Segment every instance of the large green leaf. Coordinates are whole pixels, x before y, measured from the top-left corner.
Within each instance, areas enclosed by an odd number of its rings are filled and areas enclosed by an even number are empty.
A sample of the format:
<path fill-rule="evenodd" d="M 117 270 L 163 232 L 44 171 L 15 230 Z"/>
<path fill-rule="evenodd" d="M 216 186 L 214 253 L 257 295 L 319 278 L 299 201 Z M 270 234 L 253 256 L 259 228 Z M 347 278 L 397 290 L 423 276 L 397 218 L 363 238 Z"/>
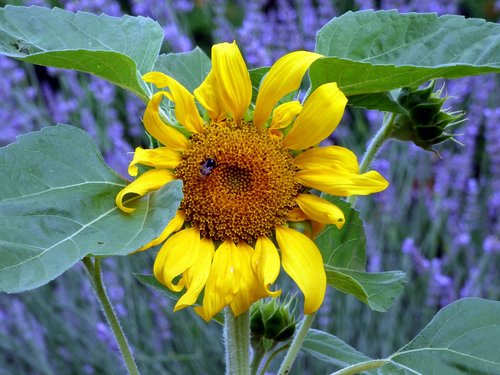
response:
<path fill-rule="evenodd" d="M 350 204 L 337 197 L 324 194 L 323 198 L 335 204 L 344 212 L 345 222 L 344 226 L 340 230 L 333 225 L 328 225 L 318 236 L 315 241 L 322 254 L 325 265 L 363 271 L 365 270 L 366 256 L 366 239 L 362 220 L 361 220 L 357 211 L 351 208 Z"/>
<path fill-rule="evenodd" d="M 371 360 L 372 359 L 358 351 L 337 337 L 328 333 L 310 328 L 303 343 L 302 349 L 303 351 L 324 362 L 330 363 L 342 368 L 351 365 Z"/>
<path fill-rule="evenodd" d="M 347 294 L 351 294 L 366 304 L 372 309 L 376 311 L 384 312 L 388 310 L 396 298 L 403 290 L 403 286 L 405 279 L 405 273 L 398 271 L 394 271 L 375 273 L 370 273 L 334 267 L 325 265 L 325 269 L 327 277 L 327 284 Z"/>
<path fill-rule="evenodd" d="M 0 291 L 17 292 L 37 287 L 50 281 L 72 266 L 78 261 L 89 254 L 103 256 L 128 254 L 158 236 L 177 210 L 182 195 L 181 182 L 175 181 L 157 192 L 134 202 L 137 208 L 133 214 L 124 214 L 115 206 L 115 196 L 127 183 L 105 164 L 92 139 L 83 130 L 65 125 L 59 125 L 20 137 L 17 142 L 0 149 L 0 165 L 4 181 L 0 186 Z"/>
<path fill-rule="evenodd" d="M 155 63 L 154 70 L 162 72 L 173 77 L 186 87 L 191 93 L 200 85 L 208 74 L 211 68 L 211 62 L 208 56 L 197 46 L 194 50 L 184 53 L 173 53 L 160 55 Z"/>
<path fill-rule="evenodd" d="M 466 19 L 460 16 L 449 15 L 438 17 L 434 14 L 400 14 L 396 11 L 372 11 L 350 12 L 332 20 L 317 33 L 316 51 L 329 57 L 317 61 L 311 66 L 310 75 L 313 88 L 327 82 L 337 82 L 347 96 L 365 94 L 380 93 L 405 86 L 414 87 L 432 79 L 441 78 L 455 78 L 492 72 L 500 72 L 500 25 L 479 19 Z M 367 96 L 366 99 L 372 102 L 376 99 Z M 362 105 L 358 97 L 357 106 Z"/>
<path fill-rule="evenodd" d="M 450 374 L 457 375 L 500 375 L 500 302 L 473 298 L 467 298 L 455 302 L 442 309 L 433 319 L 410 343 L 388 358 L 391 363 L 379 368 L 379 374 L 438 375 Z"/>
<path fill-rule="evenodd" d="M 163 30 L 156 22 L 148 18 L 125 16 L 118 18 L 102 15 L 98 16 L 82 12 L 74 13 L 53 8 L 7 6 L 0 10 L 0 53 L 21 60 L 36 64 L 75 70 L 94 74 L 135 93 L 144 100 L 148 99 L 137 76 L 151 70 L 158 55 L 163 39 Z"/>

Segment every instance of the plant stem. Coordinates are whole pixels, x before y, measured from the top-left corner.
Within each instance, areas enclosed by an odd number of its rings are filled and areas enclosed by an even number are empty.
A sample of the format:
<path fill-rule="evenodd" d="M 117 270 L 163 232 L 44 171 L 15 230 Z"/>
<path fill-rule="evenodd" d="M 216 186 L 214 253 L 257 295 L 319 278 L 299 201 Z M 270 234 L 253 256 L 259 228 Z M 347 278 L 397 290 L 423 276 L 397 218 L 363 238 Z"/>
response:
<path fill-rule="evenodd" d="M 225 307 L 224 332 L 224 338 L 226 357 L 226 375 L 250 375 L 250 363 L 249 359 L 250 345 L 250 315 L 248 310 L 239 316 L 235 318 L 229 307 Z"/>
<path fill-rule="evenodd" d="M 265 375 L 267 371 L 268 368 L 272 362 L 276 355 L 277 355 L 283 351 L 288 349 L 291 345 L 284 345 L 280 347 L 271 352 L 268 356 L 263 366 L 262 366 L 258 375 Z"/>
<path fill-rule="evenodd" d="M 85 266 L 86 272 L 90 280 L 97 298 L 103 310 L 105 316 L 112 330 L 119 347 L 123 359 L 126 367 L 130 375 L 139 375 L 139 372 L 133 357 L 125 335 L 106 292 L 102 279 L 100 260 L 99 258 L 95 258 L 93 263 L 90 257 L 85 257 L 82 261 Z"/>
<path fill-rule="evenodd" d="M 313 314 L 305 315 L 298 329 L 295 334 L 290 347 L 278 371 L 278 375 L 284 375 L 288 374 L 301 348 L 307 334 L 313 322 L 315 317 L 315 313 L 311 313 Z"/>
<path fill-rule="evenodd" d="M 390 363 L 390 361 L 385 359 L 380 359 L 382 360 L 375 360 L 359 363 L 345 368 L 335 372 L 329 375 L 354 375 L 360 373 L 360 372 L 379 368 L 385 364 Z"/>
<path fill-rule="evenodd" d="M 261 346 L 257 346 L 252 346 L 254 350 L 253 351 L 253 355 L 250 368 L 251 368 L 251 374 L 254 375 L 258 374 L 259 368 L 263 358 L 264 357 L 266 353 L 265 349 Z"/>
<path fill-rule="evenodd" d="M 364 173 L 367 172 L 375 158 L 376 155 L 382 146 L 390 137 L 393 131 L 394 121 L 396 117 L 396 113 L 391 113 L 390 115 L 386 116 L 383 125 L 371 140 L 368 147 L 366 152 L 360 165 L 360 173 Z M 353 195 L 348 197 L 347 201 L 353 206 L 356 201 L 357 196 Z"/>

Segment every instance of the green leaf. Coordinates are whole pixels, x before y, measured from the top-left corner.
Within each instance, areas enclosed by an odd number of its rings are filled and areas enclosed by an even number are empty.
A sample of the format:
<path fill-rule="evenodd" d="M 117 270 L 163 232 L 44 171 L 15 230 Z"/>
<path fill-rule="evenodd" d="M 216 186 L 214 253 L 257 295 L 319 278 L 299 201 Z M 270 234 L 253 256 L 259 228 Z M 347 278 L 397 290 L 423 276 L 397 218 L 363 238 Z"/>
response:
<path fill-rule="evenodd" d="M 156 22 L 148 18 L 125 16 L 118 18 L 102 15 L 98 16 L 82 12 L 74 13 L 55 8 L 7 6 L 0 10 L 0 53 L 17 59 L 35 64 L 75 70 L 94 74 L 134 93 L 146 101 L 147 97 L 138 77 L 151 70 L 158 55 L 163 39 L 163 30 Z"/>
<path fill-rule="evenodd" d="M 0 184 L 0 291 L 19 292 L 43 285 L 56 277 L 87 255 L 106 256 L 128 254 L 158 236 L 175 213 L 182 197 L 181 181 L 174 181 L 155 193 L 135 201 L 136 209 L 133 214 L 125 214 L 116 207 L 115 196 L 128 183 L 105 164 L 93 140 L 83 130 L 65 125 L 58 125 L 19 137 L 17 142 L 0 149 L 0 168 L 8 183 Z"/>
<path fill-rule="evenodd" d="M 417 374 L 490 375 L 500 374 L 500 302 L 473 298 L 466 298 L 452 303 L 439 311 L 433 319 L 411 342 L 389 357 L 391 364 L 385 365 L 379 369 L 379 374 L 385 375 L 394 374 Z"/>
<path fill-rule="evenodd" d="M 394 99 L 390 92 L 382 92 L 380 93 L 369 94 L 353 95 L 348 97 L 348 104 L 354 107 L 377 110 L 381 111 L 397 113 L 406 115 L 407 111 Z"/>
<path fill-rule="evenodd" d="M 134 277 L 140 282 L 144 285 L 153 289 L 159 292 L 163 295 L 174 301 L 178 301 L 185 292 L 176 292 L 172 291 L 162 284 L 156 279 L 154 275 L 150 274 L 145 274 L 133 273 Z"/>
<path fill-rule="evenodd" d="M 405 279 L 405 273 L 398 271 L 393 271 L 377 273 L 369 273 L 334 267 L 325 265 L 325 269 L 327 277 L 327 284 L 347 294 L 351 294 L 361 301 L 368 305 L 373 310 L 383 312 L 388 310 L 398 295 L 402 292 Z"/>
<path fill-rule="evenodd" d="M 204 80 L 211 68 L 211 62 L 208 56 L 197 46 L 194 50 L 184 53 L 172 53 L 160 55 L 155 63 L 154 70 L 162 72 L 176 79 L 192 93 Z"/>
<path fill-rule="evenodd" d="M 317 60 L 311 67 L 310 76 L 314 89 L 325 82 L 336 82 L 347 96 L 365 94 L 386 92 L 401 87 L 415 87 L 429 80 L 439 78 L 454 78 L 500 71 L 500 25 L 479 19 L 466 19 L 461 16 L 447 15 L 439 17 L 435 14 L 419 14 L 413 13 L 403 14 L 393 11 L 371 11 L 349 12 L 332 20 L 319 31 L 317 37 L 316 51 L 329 57 Z"/>
<path fill-rule="evenodd" d="M 174 292 L 169 289 L 162 284 L 156 279 L 154 275 L 148 274 L 142 274 L 134 273 L 135 278 L 144 285 L 153 289 L 159 292 L 163 295 L 176 302 L 185 292 Z M 222 325 L 224 324 L 224 317 L 222 313 L 217 313 L 213 318 L 213 320 Z M 199 301 L 192 306 L 200 306 L 201 304 Z M 202 298 L 198 298 L 199 300 Z"/>
<path fill-rule="evenodd" d="M 328 333 L 310 328 L 303 343 L 302 349 L 303 351 L 319 360 L 335 365 L 342 368 L 351 365 L 371 360 L 372 359 L 358 351 L 337 337 Z"/>
<path fill-rule="evenodd" d="M 322 254 L 325 265 L 363 271 L 365 270 L 366 256 L 366 239 L 364 231 L 363 223 L 359 216 L 359 212 L 351 208 L 350 204 L 344 201 L 339 198 L 324 194 L 322 197 L 338 206 L 344 212 L 345 218 L 345 224 L 340 230 L 333 225 L 327 225 L 325 229 L 319 234 L 315 241 Z"/>
<path fill-rule="evenodd" d="M 260 67 L 262 68 L 258 68 L 250 70 L 249 72 L 252 85 L 252 103 L 255 103 L 260 85 L 263 78 L 268 72 L 270 69 L 270 67 Z"/>

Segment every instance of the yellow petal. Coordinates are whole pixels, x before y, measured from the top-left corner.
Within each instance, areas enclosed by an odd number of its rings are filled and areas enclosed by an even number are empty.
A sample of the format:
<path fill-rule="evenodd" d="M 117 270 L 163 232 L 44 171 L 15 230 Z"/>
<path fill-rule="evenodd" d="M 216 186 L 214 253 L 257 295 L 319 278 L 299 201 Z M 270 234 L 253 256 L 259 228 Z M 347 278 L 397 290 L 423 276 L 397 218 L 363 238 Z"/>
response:
<path fill-rule="evenodd" d="M 283 268 L 299 287 L 304 295 L 304 314 L 310 314 L 316 311 L 322 304 L 326 290 L 326 277 L 322 257 L 319 250 L 311 239 L 299 232 L 283 226 L 278 226 L 276 229 L 276 238 L 280 248 Z"/>
<path fill-rule="evenodd" d="M 177 311 L 195 303 L 200 293 L 204 288 L 210 272 L 211 265 L 215 250 L 213 241 L 208 238 L 202 238 L 200 244 L 200 248 L 198 256 L 193 265 L 189 268 L 186 271 L 183 275 L 187 289 L 185 293 L 178 301 L 175 306 L 174 311 Z"/>
<path fill-rule="evenodd" d="M 137 176 L 138 172 L 137 164 L 164 169 L 175 169 L 182 159 L 181 154 L 178 152 L 165 147 L 161 147 L 154 149 L 142 149 L 141 147 L 137 147 L 134 153 L 134 157 L 129 166 L 128 173 L 132 176 Z"/>
<path fill-rule="evenodd" d="M 274 297 L 281 295 L 281 290 L 271 291 L 269 288 L 276 280 L 279 275 L 280 269 L 280 258 L 277 249 L 271 240 L 267 237 L 259 237 L 256 242 L 255 249 L 252 260 L 253 269 L 262 287 L 265 288 L 267 295 Z"/>
<path fill-rule="evenodd" d="M 220 92 L 226 108 L 231 114 L 235 121 L 242 119 L 249 106 L 252 95 L 252 86 L 249 73 L 241 53 L 235 42 L 231 43 L 223 43 L 217 44 L 212 47 L 212 62 L 217 82 L 220 86 Z"/>
<path fill-rule="evenodd" d="M 232 240 L 225 240 L 215 252 L 210 273 L 205 286 L 205 292 L 203 300 L 202 313 L 203 318 L 208 322 L 216 314 L 222 310 L 225 306 L 229 305 L 240 288 L 241 272 L 240 261 L 236 246 Z M 199 314 L 201 309 L 195 309 Z"/>
<path fill-rule="evenodd" d="M 273 111 L 272 120 L 270 128 L 273 129 L 280 129 L 285 127 L 289 125 L 296 116 L 301 112 L 302 108 L 300 102 L 296 101 L 292 101 L 280 105 Z"/>
<path fill-rule="evenodd" d="M 295 222 L 299 222 L 304 221 L 309 219 L 305 214 L 299 207 L 296 207 L 294 208 L 288 212 L 286 220 L 288 221 Z"/>
<path fill-rule="evenodd" d="M 345 96 L 338 88 L 336 83 L 328 83 L 319 87 L 308 97 L 300 114 L 297 118 L 292 128 L 285 137 L 282 145 L 290 149 L 299 150 L 306 149 L 319 143 L 330 135 L 335 129 L 339 123 L 343 115 L 347 100 Z"/>
<path fill-rule="evenodd" d="M 345 224 L 345 218 L 342 210 L 335 205 L 313 194 L 299 194 L 295 199 L 295 201 L 306 215 L 311 219 L 320 223 L 327 224 L 335 224 L 339 230 Z"/>
<path fill-rule="evenodd" d="M 256 102 L 254 113 L 254 123 L 259 129 L 264 125 L 276 104 L 283 96 L 299 88 L 303 77 L 308 68 L 314 61 L 323 56 L 316 53 L 304 51 L 297 51 L 288 54 L 277 60 L 264 78 L 260 87 Z"/>
<path fill-rule="evenodd" d="M 191 132 L 200 133 L 204 131 L 203 122 L 199 114 L 194 100 L 194 96 L 182 85 L 175 79 L 160 72 L 151 72 L 146 74 L 142 77 L 144 81 L 154 83 L 158 88 L 168 87 L 171 94 L 169 98 L 175 103 L 175 115 L 178 122 Z"/>
<path fill-rule="evenodd" d="M 198 228 L 192 227 L 183 230 L 175 234 L 167 240 L 158 253 L 154 263 L 153 271 L 156 278 L 171 290 L 177 292 L 183 289 L 184 283 L 173 284 L 173 279 L 184 272 L 193 265 L 199 255 L 200 243 L 200 234 Z"/>
<path fill-rule="evenodd" d="M 366 195 L 382 191 L 386 189 L 389 184 L 386 179 L 374 170 L 361 174 L 351 173 L 345 170 L 330 168 L 323 168 L 321 169 L 310 169 L 297 171 L 295 176 L 302 185 L 316 189 L 337 196 Z"/>
<path fill-rule="evenodd" d="M 160 235 L 160 236 L 138 249 L 136 252 L 143 251 L 158 245 L 163 242 L 172 234 L 178 231 L 182 228 L 185 218 L 184 211 L 178 210 L 174 218 L 170 220 L 170 221 Z"/>
<path fill-rule="evenodd" d="M 353 152 L 346 148 L 338 146 L 328 146 L 324 147 L 315 147 L 305 151 L 294 158 L 294 165 L 301 169 L 320 169 L 325 167 L 330 168 L 337 168 L 344 169 L 353 173 L 359 173 L 359 166 L 356 155 Z"/>
<path fill-rule="evenodd" d="M 189 141 L 184 135 L 172 127 L 162 122 L 159 113 L 159 106 L 163 96 L 168 96 L 166 92 L 161 91 L 154 94 L 148 102 L 143 121 L 146 129 L 148 133 L 162 144 L 174 150 L 184 150 L 189 148 Z"/>
<path fill-rule="evenodd" d="M 214 71 L 212 69 L 209 73 L 203 82 L 198 88 L 194 90 L 194 95 L 200 103 L 207 111 L 209 116 L 212 121 L 217 122 L 223 120 L 226 116 L 226 112 Z"/>
<path fill-rule="evenodd" d="M 250 305 L 256 301 L 267 296 L 268 294 L 266 288 L 263 288 L 258 279 L 252 266 L 252 258 L 254 253 L 254 249 L 244 241 L 240 241 L 237 246 L 237 250 L 240 261 L 241 277 L 239 290 L 233 299 L 230 304 L 231 309 L 233 312 L 234 316 L 238 316 L 249 309 Z"/>
<path fill-rule="evenodd" d="M 120 191 L 116 197 L 116 204 L 123 212 L 130 213 L 136 210 L 124 205 L 129 202 L 145 195 L 146 193 L 157 190 L 167 183 L 175 179 L 173 172 L 165 169 L 153 169 L 144 173 Z"/>
<path fill-rule="evenodd" d="M 217 44 L 212 47 L 212 69 L 206 79 L 199 88 L 195 90 L 195 95 L 202 105 L 207 109 L 212 120 L 219 120 L 225 117 L 229 111 L 236 122 L 242 119 L 250 103 L 252 94 L 252 86 L 249 74 L 245 63 L 240 51 L 235 42 L 231 43 L 223 43 Z"/>

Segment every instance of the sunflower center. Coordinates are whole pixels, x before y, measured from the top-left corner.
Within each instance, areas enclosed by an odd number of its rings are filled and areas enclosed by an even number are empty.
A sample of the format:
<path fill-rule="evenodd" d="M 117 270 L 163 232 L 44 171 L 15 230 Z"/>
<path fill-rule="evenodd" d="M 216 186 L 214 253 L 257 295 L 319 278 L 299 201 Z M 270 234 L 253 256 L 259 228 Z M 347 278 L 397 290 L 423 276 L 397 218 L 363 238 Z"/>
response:
<path fill-rule="evenodd" d="M 177 177 L 184 181 L 184 199 L 182 205 L 188 223 L 199 228 L 202 236 L 218 240 L 231 239 L 236 242 L 240 241 L 253 242 L 258 236 L 270 236 L 275 226 L 285 223 L 288 212 L 295 206 L 294 198 L 298 194 L 300 185 L 294 177 L 295 169 L 292 155 L 281 145 L 281 141 L 272 138 L 267 131 L 257 130 L 252 123 L 242 122 L 238 124 L 229 121 L 221 123 L 212 123 L 203 134 L 195 134 L 191 139 L 191 148 L 184 152 L 183 159 L 176 170 Z"/>
<path fill-rule="evenodd" d="M 251 179 L 252 175 L 250 171 L 244 168 L 236 166 L 228 166 L 222 170 L 221 174 L 221 179 L 223 184 L 227 187 L 229 191 L 239 192 L 248 191 L 251 187 Z"/>

